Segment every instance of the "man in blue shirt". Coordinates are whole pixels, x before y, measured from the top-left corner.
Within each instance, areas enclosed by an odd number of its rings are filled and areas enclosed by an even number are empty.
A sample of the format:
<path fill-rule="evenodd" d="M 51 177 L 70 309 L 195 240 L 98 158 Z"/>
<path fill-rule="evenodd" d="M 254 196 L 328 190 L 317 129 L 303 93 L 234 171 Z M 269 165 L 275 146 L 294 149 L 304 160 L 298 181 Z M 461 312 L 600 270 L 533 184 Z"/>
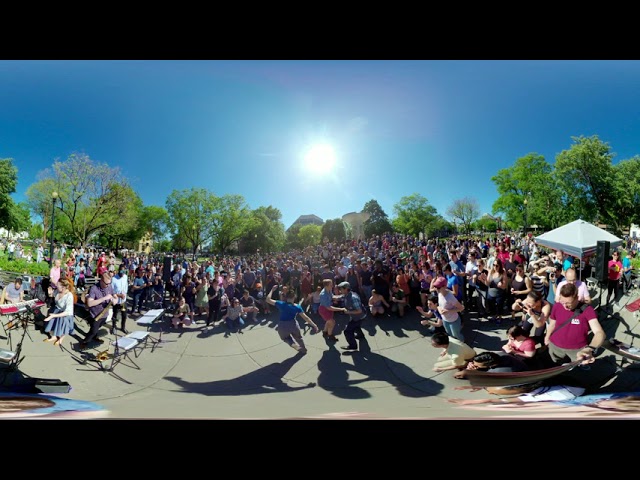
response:
<path fill-rule="evenodd" d="M 314 334 L 319 331 L 317 325 L 304 312 L 300 305 L 295 304 L 295 291 L 290 291 L 287 293 L 286 302 L 280 300 L 276 301 L 272 299 L 272 294 L 278 286 L 274 284 L 266 299 L 268 304 L 276 307 L 279 311 L 279 321 L 277 327 L 278 334 L 283 341 L 303 355 L 307 352 L 299 327 L 295 319 L 298 314 L 314 329 Z"/>
<path fill-rule="evenodd" d="M 351 291 L 351 285 L 345 281 L 338 285 L 343 296 L 345 308 L 342 309 L 344 313 L 351 317 L 344 331 L 344 336 L 348 343 L 348 346 L 342 346 L 341 349 L 348 351 L 358 350 L 358 345 L 355 339 L 361 339 L 365 336 L 361 327 L 362 321 L 366 316 L 366 312 L 363 312 L 361 300 L 358 294 Z"/>

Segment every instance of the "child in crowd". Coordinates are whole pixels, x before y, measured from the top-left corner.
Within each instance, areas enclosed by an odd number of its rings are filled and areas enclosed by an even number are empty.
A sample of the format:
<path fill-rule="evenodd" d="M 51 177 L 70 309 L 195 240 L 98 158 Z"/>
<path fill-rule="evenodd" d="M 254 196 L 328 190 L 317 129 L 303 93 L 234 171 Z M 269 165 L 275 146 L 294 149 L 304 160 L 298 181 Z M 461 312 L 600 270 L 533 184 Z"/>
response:
<path fill-rule="evenodd" d="M 189 326 L 193 323 L 193 313 L 190 308 L 186 301 L 184 296 L 180 297 L 178 306 L 175 311 L 172 321 L 172 327 L 177 328 L 178 326 L 183 327 L 184 325 Z"/>

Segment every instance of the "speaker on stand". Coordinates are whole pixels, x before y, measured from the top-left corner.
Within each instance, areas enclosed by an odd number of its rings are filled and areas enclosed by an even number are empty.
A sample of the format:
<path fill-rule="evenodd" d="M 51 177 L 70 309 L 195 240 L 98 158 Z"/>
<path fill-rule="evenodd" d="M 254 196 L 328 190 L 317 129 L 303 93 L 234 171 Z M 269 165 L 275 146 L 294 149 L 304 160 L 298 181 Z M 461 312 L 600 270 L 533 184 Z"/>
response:
<path fill-rule="evenodd" d="M 165 284 L 171 279 L 172 257 L 168 256 L 164 256 L 163 267 L 163 275 L 162 279 Z"/>
<path fill-rule="evenodd" d="M 610 241 L 597 241 L 596 252 L 594 274 L 598 284 L 600 292 L 599 299 L 599 307 L 602 307 L 602 294 L 603 284 L 608 283 L 608 264 L 610 257 Z"/>

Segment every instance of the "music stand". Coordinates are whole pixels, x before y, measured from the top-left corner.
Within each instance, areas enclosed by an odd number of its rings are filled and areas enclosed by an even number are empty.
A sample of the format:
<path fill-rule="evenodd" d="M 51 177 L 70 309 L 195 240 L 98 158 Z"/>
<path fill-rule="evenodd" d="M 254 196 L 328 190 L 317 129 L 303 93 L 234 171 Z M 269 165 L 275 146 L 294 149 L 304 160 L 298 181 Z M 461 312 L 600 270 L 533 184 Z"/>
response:
<path fill-rule="evenodd" d="M 23 327 L 23 333 L 20 342 L 20 346 L 24 339 L 25 333 L 33 343 L 33 339 L 28 331 L 30 316 L 32 320 L 34 316 L 34 309 L 27 303 L 24 311 L 15 312 L 7 323 L 2 323 L 8 341 L 10 350 L 12 350 L 12 340 L 11 331 L 19 327 Z"/>
<path fill-rule="evenodd" d="M 140 342 L 134 338 L 120 337 L 114 332 L 114 340 L 108 344 L 113 346 L 114 350 L 113 354 L 108 354 L 108 349 L 98 353 L 98 355 L 86 352 L 81 352 L 81 359 L 77 358 L 72 353 L 72 358 L 77 361 L 82 365 L 86 365 L 97 371 L 105 372 L 126 383 L 131 383 L 126 380 L 114 372 L 115 367 L 126 358 L 133 365 L 126 365 L 132 368 L 141 369 L 133 360 L 129 355 L 129 351 L 134 350 Z M 107 358 L 101 358 L 100 355 L 107 352 Z M 98 365 L 89 365 L 89 362 L 94 362 Z M 110 365 L 106 365 L 110 360 Z"/>
<path fill-rule="evenodd" d="M 145 326 L 148 333 L 151 327 L 156 321 L 164 316 L 166 309 L 156 309 L 154 310 L 150 310 L 144 315 L 136 319 L 136 323 L 141 326 Z M 159 335 L 157 338 L 151 335 L 147 338 L 152 342 L 152 354 L 156 347 L 161 347 L 163 343 L 167 343 L 168 341 L 162 339 L 163 329 L 164 331 L 162 324 L 160 324 L 160 330 Z"/>

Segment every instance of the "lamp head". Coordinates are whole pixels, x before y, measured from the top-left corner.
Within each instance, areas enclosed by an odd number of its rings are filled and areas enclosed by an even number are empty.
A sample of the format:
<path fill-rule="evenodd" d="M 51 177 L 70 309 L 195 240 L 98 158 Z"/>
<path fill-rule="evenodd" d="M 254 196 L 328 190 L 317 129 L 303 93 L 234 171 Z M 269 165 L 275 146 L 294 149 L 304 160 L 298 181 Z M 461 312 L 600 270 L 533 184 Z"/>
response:
<path fill-rule="evenodd" d="M 57 191 L 53 191 L 51 195 L 53 200 L 55 201 L 58 197 L 58 193 Z"/>

